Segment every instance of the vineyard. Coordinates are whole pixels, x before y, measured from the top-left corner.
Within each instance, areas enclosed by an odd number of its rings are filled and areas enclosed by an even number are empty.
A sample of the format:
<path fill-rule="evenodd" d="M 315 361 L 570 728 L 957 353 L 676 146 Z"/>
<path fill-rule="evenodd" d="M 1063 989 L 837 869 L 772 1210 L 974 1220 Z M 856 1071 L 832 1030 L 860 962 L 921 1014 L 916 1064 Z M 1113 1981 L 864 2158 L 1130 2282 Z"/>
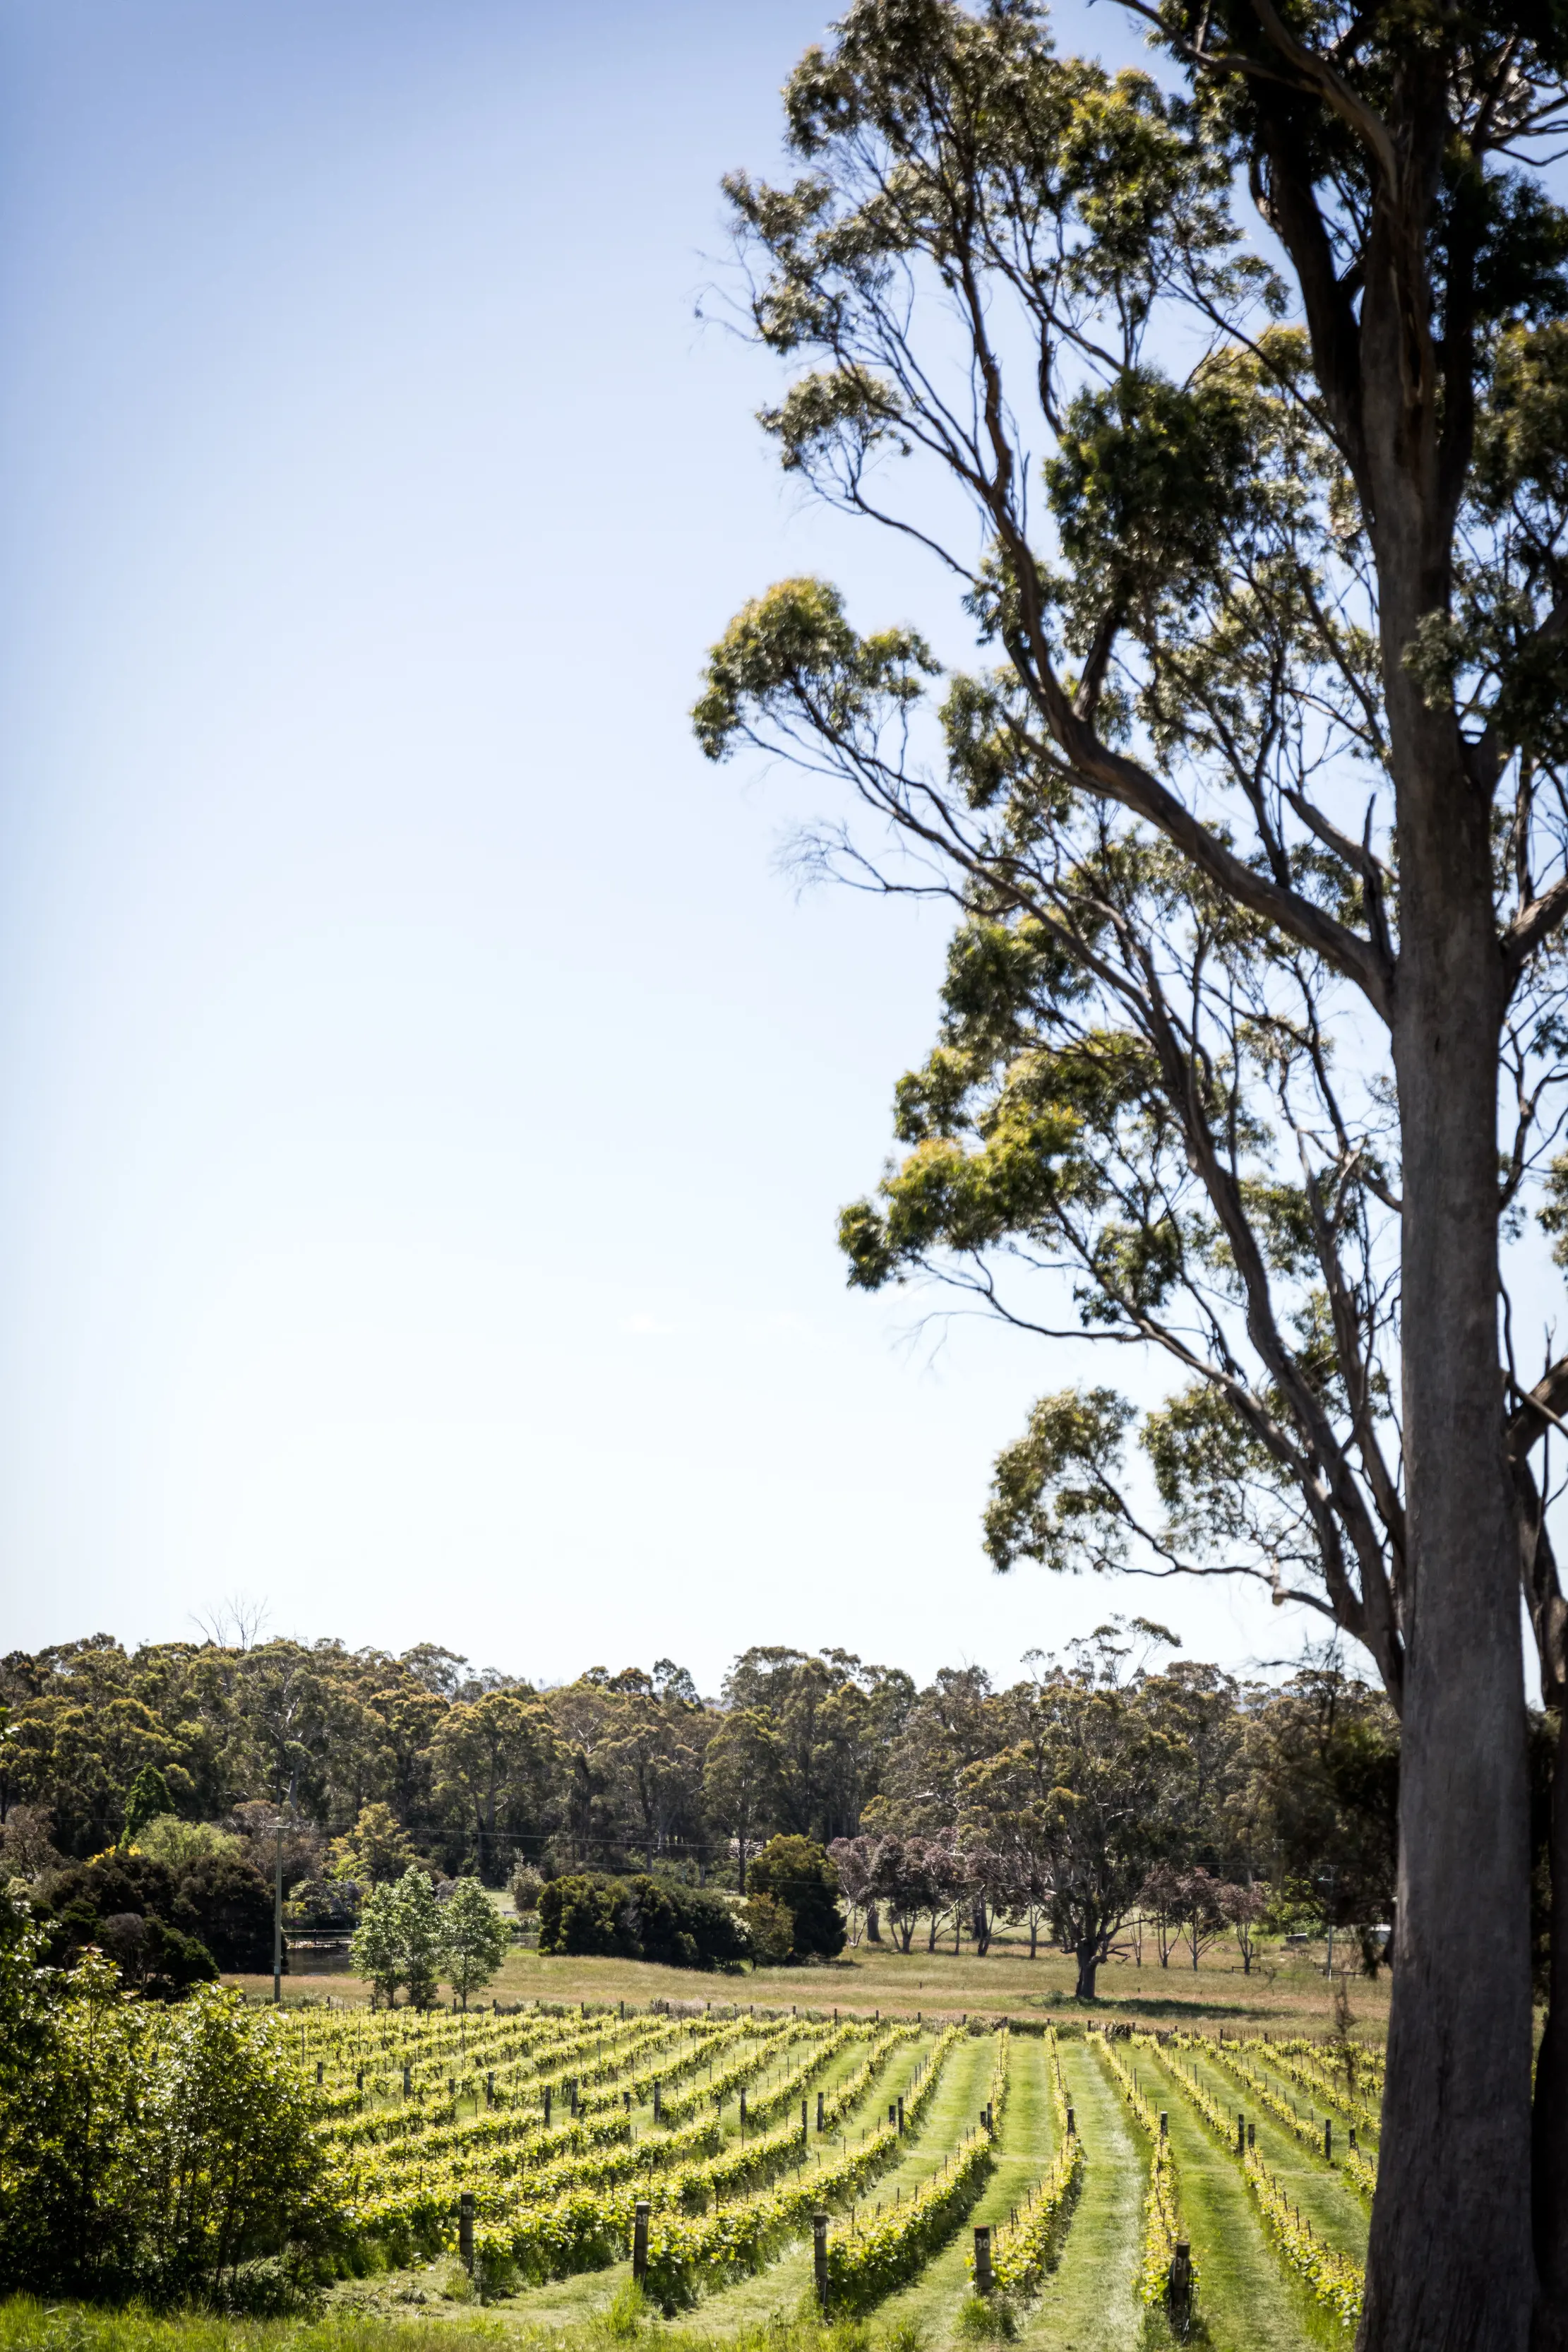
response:
<path fill-rule="evenodd" d="M 637 2278 L 658 2309 L 702 2314 L 705 2333 L 773 2307 L 824 2308 L 830 2317 L 933 2310 L 976 2334 L 1044 2325 L 1082 2303 L 1107 2343 L 1185 2336 L 1197 2314 L 1218 2344 L 1263 2302 L 1275 2317 L 1258 2342 L 1349 2341 L 1360 2307 L 1369 2201 L 1376 2176 L 1380 2063 L 1369 2050 L 1292 2040 L 945 2023 L 707 2005 L 641 2011 L 586 2004 L 484 2014 L 300 2011 L 278 2027 L 311 2095 L 330 2159 L 340 2277 L 365 2281 L 434 2262 L 459 2263 L 484 2301 L 570 2316 L 575 2282 L 585 2316 L 621 2279 Z"/>

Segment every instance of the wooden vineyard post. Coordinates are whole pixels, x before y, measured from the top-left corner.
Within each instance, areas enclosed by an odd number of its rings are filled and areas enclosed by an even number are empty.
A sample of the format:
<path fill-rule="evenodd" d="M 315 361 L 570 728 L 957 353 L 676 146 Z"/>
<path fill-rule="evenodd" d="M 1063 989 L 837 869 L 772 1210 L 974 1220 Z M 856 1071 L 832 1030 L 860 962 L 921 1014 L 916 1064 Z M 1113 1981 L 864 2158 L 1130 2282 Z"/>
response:
<path fill-rule="evenodd" d="M 896 2099 L 896 2121 L 898 2137 L 904 2136 L 904 2103 L 903 2094 Z"/>
<path fill-rule="evenodd" d="M 988 2297 L 993 2291 L 994 2282 L 991 2257 L 991 2231 L 988 2225 L 976 2225 L 974 2231 L 974 2273 L 976 2293 L 982 2297 Z"/>
<path fill-rule="evenodd" d="M 1075 2136 L 1075 2109 L 1070 2105 L 1066 2111 L 1066 2129 L 1067 2137 L 1071 2138 Z"/>
<path fill-rule="evenodd" d="M 1185 2332 L 1190 2317 L 1192 2299 L 1192 2274 L 1189 2241 L 1177 2241 L 1175 2245 L 1168 2275 L 1167 2298 L 1170 2315 L 1174 2323 Z"/>
<path fill-rule="evenodd" d="M 1237 2116 L 1237 2152 L 1244 2156 L 1246 2151 L 1246 2126 L 1244 2113 L 1239 2110 Z"/>
<path fill-rule="evenodd" d="M 1159 2137 L 1163 2142 L 1168 2136 L 1168 2111 L 1162 2110 L 1159 2114 Z"/>
<path fill-rule="evenodd" d="M 816 2129 L 820 2135 L 825 2128 L 825 2093 L 820 2089 L 817 2094 L 817 2105 Z"/>
<path fill-rule="evenodd" d="M 812 2215 L 814 2284 L 819 2311 L 826 2316 L 829 2298 L 828 2266 L 828 2238 L 829 2218 L 826 2212 L 819 2211 Z"/>
<path fill-rule="evenodd" d="M 472 2192 L 463 2191 L 459 2200 L 459 2257 L 465 2270 L 472 2276 L 474 2267 L 474 2232 L 475 2198 Z"/>
<path fill-rule="evenodd" d="M 634 2206 L 632 2260 L 632 2282 L 640 2286 L 646 2278 L 648 2253 L 648 2236 L 651 2205 L 648 2200 L 637 2200 Z"/>
<path fill-rule="evenodd" d="M 1325 2118 L 1323 2126 L 1323 2153 L 1325 2159 L 1332 2162 L 1333 2158 L 1332 2119 Z"/>
<path fill-rule="evenodd" d="M 551 2087 L 548 2083 L 543 2089 L 543 2117 L 544 2126 L 547 2130 L 550 2127 L 552 2094 Z"/>

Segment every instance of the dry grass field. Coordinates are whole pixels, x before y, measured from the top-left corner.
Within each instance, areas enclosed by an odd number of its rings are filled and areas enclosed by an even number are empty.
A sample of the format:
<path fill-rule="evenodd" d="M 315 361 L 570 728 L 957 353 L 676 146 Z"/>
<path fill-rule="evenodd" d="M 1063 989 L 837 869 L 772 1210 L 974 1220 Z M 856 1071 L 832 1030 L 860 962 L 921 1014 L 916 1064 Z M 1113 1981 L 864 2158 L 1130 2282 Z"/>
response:
<path fill-rule="evenodd" d="M 1043 1946 L 1031 1962 L 1026 1938 L 1003 1936 L 985 1957 L 915 1948 L 907 1955 L 862 1943 L 830 1965 L 748 1970 L 740 1976 L 716 1975 L 604 1958 L 541 1958 L 528 1948 L 513 1952 L 484 1998 L 503 2000 L 622 2000 L 642 2005 L 654 2000 L 733 2001 L 947 2019 L 964 2016 L 1069 2019 L 1087 2013 L 1072 1996 L 1075 1972 L 1070 1958 Z M 1322 1947 L 1265 1947 L 1248 1975 L 1228 1945 L 1213 1948 L 1196 1971 L 1175 1956 L 1165 1969 L 1147 1943 L 1143 1966 L 1114 1958 L 1099 1972 L 1099 1998 L 1090 2014 L 1137 2023 L 1322 2033 L 1330 2028 L 1333 1994 Z M 1375 1983 L 1353 1974 L 1350 1992 L 1359 2036 L 1375 2042 L 1385 2036 L 1389 1979 L 1385 1971 Z M 285 1979 L 285 2000 L 368 2000 L 370 1989 L 351 1977 L 302 1975 Z M 253 1992 L 270 1992 L 271 1978 L 230 1979 Z M 1339 1947 L 1335 1966 L 1355 1961 L 1354 1947 Z"/>

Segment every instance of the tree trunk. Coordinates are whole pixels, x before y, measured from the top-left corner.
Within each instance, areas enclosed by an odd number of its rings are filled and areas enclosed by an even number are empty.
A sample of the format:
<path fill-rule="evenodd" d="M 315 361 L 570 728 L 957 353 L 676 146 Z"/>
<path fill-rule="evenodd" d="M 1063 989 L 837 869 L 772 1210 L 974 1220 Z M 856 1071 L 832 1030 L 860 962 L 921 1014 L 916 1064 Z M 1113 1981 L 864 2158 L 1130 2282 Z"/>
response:
<path fill-rule="evenodd" d="M 869 1943 L 879 1945 L 882 1940 L 877 1906 L 874 1901 L 867 1905 L 865 1910 L 865 1934 Z"/>
<path fill-rule="evenodd" d="M 1451 725 L 1426 713 L 1398 659 L 1418 613 L 1443 602 L 1440 585 L 1422 579 L 1406 598 L 1406 627 L 1384 600 L 1385 661 L 1394 735 L 1424 756 L 1402 776 L 1398 804 L 1401 948 L 1394 1029 L 1403 1148 L 1402 1384 L 1408 1495 L 1398 1899 L 1380 2171 L 1372 2226 L 1360 2352 L 1522 2352 L 1534 2288 L 1530 2225 L 1530 2004 L 1527 1793 L 1518 1546 L 1497 1376 L 1498 1261 L 1497 1053 L 1504 989 L 1492 908 L 1487 805 L 1459 770 Z M 1380 517 L 1384 580 L 1409 555 L 1387 514 Z"/>
<path fill-rule="evenodd" d="M 1075 1998 L 1091 2002 L 1096 1999 L 1096 1979 L 1098 1962 L 1097 1946 L 1092 1941 L 1076 1946 L 1077 1977 Z"/>
<path fill-rule="evenodd" d="M 1550 1827 L 1551 1903 L 1548 2013 L 1536 2065 L 1533 2118 L 1532 2181 L 1533 2231 L 1539 2293 L 1531 2336 L 1532 2352 L 1568 2352 L 1568 1706 L 1560 1714 L 1552 1785 Z"/>

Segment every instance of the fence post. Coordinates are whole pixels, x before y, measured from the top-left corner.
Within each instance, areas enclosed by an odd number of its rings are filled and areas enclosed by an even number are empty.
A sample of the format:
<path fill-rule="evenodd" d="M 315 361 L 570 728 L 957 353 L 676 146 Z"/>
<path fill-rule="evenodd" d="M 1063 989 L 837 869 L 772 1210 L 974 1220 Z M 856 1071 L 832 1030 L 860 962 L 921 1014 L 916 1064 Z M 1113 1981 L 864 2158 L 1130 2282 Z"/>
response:
<path fill-rule="evenodd" d="M 1067 2137 L 1071 2137 L 1075 2135 L 1075 2112 L 1073 2106 L 1068 2105 L 1066 2112 L 1066 2126 Z"/>
<path fill-rule="evenodd" d="M 1167 2296 L 1171 2315 L 1177 2326 L 1185 2329 L 1190 2314 L 1192 2296 L 1192 2278 L 1189 2241 L 1177 2241 L 1175 2245 L 1167 2280 Z"/>
<path fill-rule="evenodd" d="M 1244 2113 L 1238 2110 L 1237 2120 L 1237 2152 L 1245 2155 L 1246 2150 L 1246 2127 Z"/>
<path fill-rule="evenodd" d="M 1326 2160 L 1333 2161 L 1332 2119 L 1325 2118 L 1323 2128 L 1323 2154 Z"/>
<path fill-rule="evenodd" d="M 1168 2137 L 1168 2111 L 1160 2111 L 1159 2117 L 1159 2136 L 1162 2141 Z"/>
<path fill-rule="evenodd" d="M 411 2087 L 411 2067 L 409 2063 L 404 2063 L 402 2070 L 402 2094 L 405 2098 L 410 2095 Z"/>
<path fill-rule="evenodd" d="M 974 2231 L 974 2273 L 976 2293 L 981 2296 L 988 2296 L 993 2291 L 994 2281 L 991 2259 L 991 2231 L 988 2225 L 976 2225 Z"/>
<path fill-rule="evenodd" d="M 545 2129 L 549 2129 L 551 2117 L 552 2090 L 550 2085 L 547 2084 L 543 2091 L 543 2118 Z"/>
<path fill-rule="evenodd" d="M 828 2265 L 828 2238 L 829 2218 L 826 2212 L 815 2212 L 812 2217 L 814 2282 L 816 2296 L 820 2312 L 826 2315 L 829 2297 Z"/>
<path fill-rule="evenodd" d="M 903 2094 L 896 2100 L 896 2113 L 897 2131 L 899 2136 L 903 2136 L 904 2132 L 904 2103 Z"/>
<path fill-rule="evenodd" d="M 475 2199 L 472 2192 L 465 2191 L 461 2194 L 459 2201 L 459 2256 L 465 2269 L 471 2276 L 474 2267 L 474 2230 Z"/>
<path fill-rule="evenodd" d="M 634 2205 L 634 2216 L 632 2258 L 632 2281 L 640 2286 L 646 2277 L 648 2252 L 648 2232 L 651 2206 L 648 2200 L 637 2200 Z"/>

